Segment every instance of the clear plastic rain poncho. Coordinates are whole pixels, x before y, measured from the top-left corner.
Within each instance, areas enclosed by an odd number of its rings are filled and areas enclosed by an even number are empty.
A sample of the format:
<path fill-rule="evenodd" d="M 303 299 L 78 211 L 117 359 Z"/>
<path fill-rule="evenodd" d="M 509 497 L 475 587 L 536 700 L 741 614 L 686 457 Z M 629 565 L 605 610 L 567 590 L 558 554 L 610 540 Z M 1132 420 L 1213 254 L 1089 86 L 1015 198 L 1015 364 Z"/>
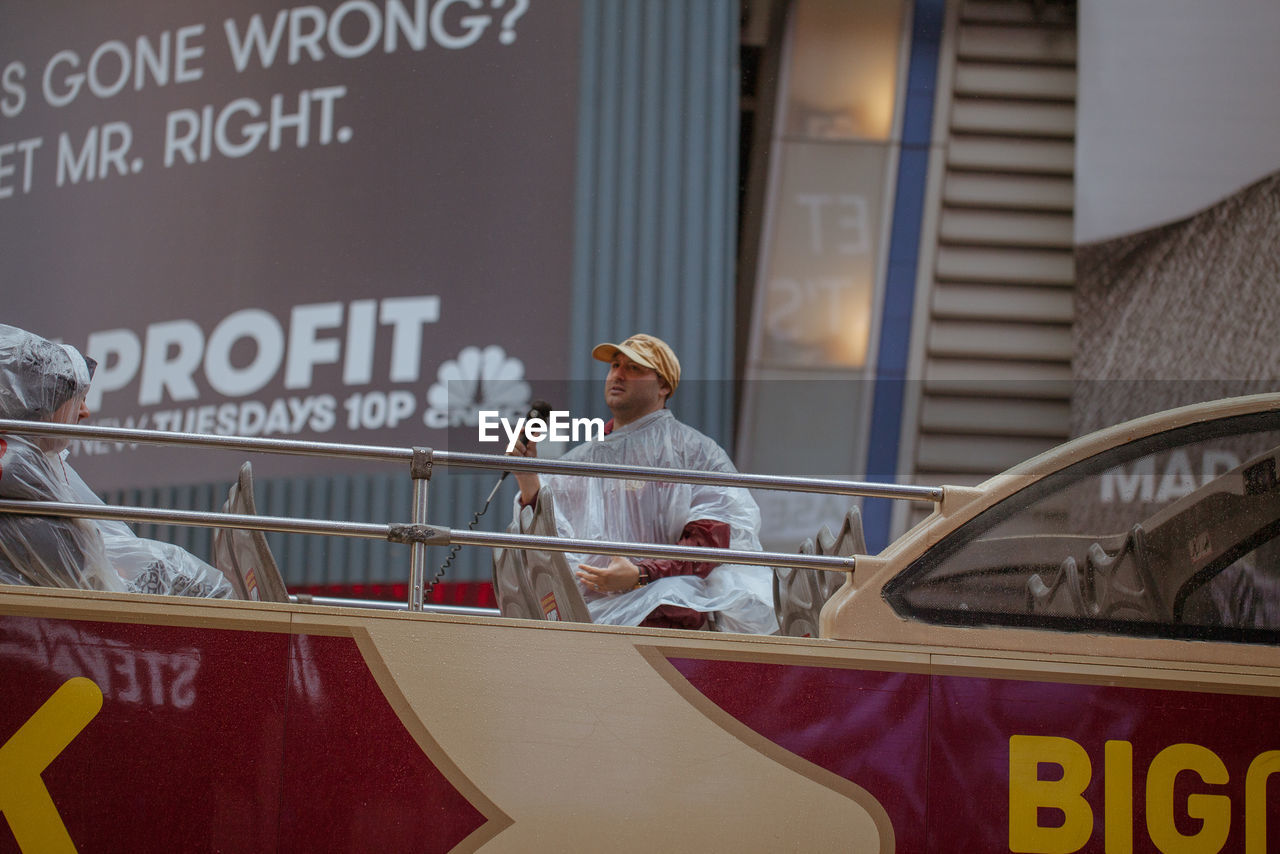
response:
<path fill-rule="evenodd" d="M 664 544 L 676 544 L 686 524 L 699 519 L 725 521 L 731 528 L 730 548 L 759 551 L 760 512 L 752 496 L 741 488 L 557 475 L 541 475 L 541 488 L 553 492 L 558 535 L 569 538 Z M 772 591 L 772 571 L 767 567 L 723 563 L 703 578 L 693 575 L 659 578 L 645 586 L 620 594 L 602 594 L 578 584 L 595 623 L 637 625 L 658 606 L 668 604 L 716 614 L 716 626 L 723 631 L 769 634 L 777 630 Z M 725 452 L 711 439 L 675 419 L 665 408 L 609 433 L 602 441 L 589 441 L 571 450 L 562 459 L 573 461 L 724 472 L 736 471 Z M 611 558 L 601 555 L 567 554 L 571 568 L 580 563 L 605 567 Z"/>
<path fill-rule="evenodd" d="M 0 515 L 0 582 L 54 587 L 228 598 L 233 590 L 220 571 L 174 545 L 137 537 L 124 522 L 17 515 Z M 73 346 L 56 344 L 24 330 L 0 323 L 0 417 L 18 420 L 75 422 L 90 381 L 90 364 Z M 66 440 L 0 435 L 0 498 L 103 504 L 67 462 Z"/>
<path fill-rule="evenodd" d="M 107 561 L 104 540 L 91 520 L 20 515 L 0 515 L 0 582 L 4 583 L 110 591 L 126 591 L 124 582 Z M 73 501 L 73 497 L 62 482 L 58 472 L 62 462 L 56 456 L 48 454 L 29 440 L 13 435 L 0 436 L 0 499 Z"/>

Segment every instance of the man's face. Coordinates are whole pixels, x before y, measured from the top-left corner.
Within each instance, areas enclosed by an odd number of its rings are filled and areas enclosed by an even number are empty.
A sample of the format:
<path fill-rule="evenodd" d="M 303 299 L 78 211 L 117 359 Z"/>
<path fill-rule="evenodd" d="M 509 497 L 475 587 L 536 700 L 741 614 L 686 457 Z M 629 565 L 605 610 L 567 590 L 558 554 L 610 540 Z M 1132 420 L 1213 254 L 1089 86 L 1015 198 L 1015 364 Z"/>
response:
<path fill-rule="evenodd" d="M 654 369 L 641 365 L 620 352 L 613 357 L 605 385 L 605 400 L 617 423 L 621 424 L 633 421 L 663 407 L 670 389 Z"/>

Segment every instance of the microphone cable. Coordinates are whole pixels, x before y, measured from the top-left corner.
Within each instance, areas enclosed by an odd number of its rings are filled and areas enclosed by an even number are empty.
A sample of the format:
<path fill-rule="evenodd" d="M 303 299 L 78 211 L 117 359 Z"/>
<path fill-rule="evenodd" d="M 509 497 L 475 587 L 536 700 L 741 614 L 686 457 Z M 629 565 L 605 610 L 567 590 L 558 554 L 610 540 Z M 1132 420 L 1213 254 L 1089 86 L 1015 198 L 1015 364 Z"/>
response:
<path fill-rule="evenodd" d="M 437 583 L 443 579 L 447 571 L 462 548 L 461 544 L 453 544 L 444 561 L 425 588 L 423 594 L 423 602 L 427 601 Z M 485 513 L 510 472 L 504 470 L 493 487 L 480 510 L 474 513 L 471 522 L 467 525 L 467 530 L 474 530 L 480 519 Z M 553 408 L 544 400 L 538 399 L 533 401 L 526 417 L 526 423 L 535 417 L 546 422 Z M 531 441 L 526 428 L 521 437 L 526 444 Z"/>
<path fill-rule="evenodd" d="M 427 600 L 437 583 L 444 578 L 447 571 L 462 548 L 461 544 L 452 544 L 444 561 L 426 587 L 423 594 L 423 602 Z M 474 513 L 471 522 L 467 525 L 467 530 L 474 530 L 480 519 L 484 515 L 509 473 L 503 472 L 489 494 L 480 510 Z"/>

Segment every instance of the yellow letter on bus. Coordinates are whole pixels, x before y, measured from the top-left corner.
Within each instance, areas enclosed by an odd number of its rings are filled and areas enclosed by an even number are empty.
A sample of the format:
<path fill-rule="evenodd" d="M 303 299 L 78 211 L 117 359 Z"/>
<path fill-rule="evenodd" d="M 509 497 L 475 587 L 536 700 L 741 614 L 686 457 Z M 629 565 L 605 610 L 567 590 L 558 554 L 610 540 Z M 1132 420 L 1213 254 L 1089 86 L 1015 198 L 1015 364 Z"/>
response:
<path fill-rule="evenodd" d="M 48 766 L 70 743 L 97 714 L 103 704 L 103 695 L 96 684 L 83 676 L 67 680 L 0 748 L 0 811 L 5 817 L 21 851 L 60 854 L 76 850 L 41 775 Z"/>
<path fill-rule="evenodd" d="M 1177 775 L 1184 771 L 1195 772 L 1205 783 L 1223 785 L 1229 781 L 1228 769 L 1217 755 L 1203 746 L 1183 743 L 1169 746 L 1155 756 L 1148 769 L 1146 793 L 1147 820 L 1150 837 L 1159 850 L 1168 854 L 1217 854 L 1224 846 L 1230 830 L 1231 812 L 1230 798 L 1226 795 L 1190 794 L 1186 802 L 1186 814 L 1194 819 L 1200 819 L 1204 822 L 1199 833 L 1185 836 L 1176 829 L 1174 814 L 1174 786 Z"/>
<path fill-rule="evenodd" d="M 1245 796 L 1245 854 L 1266 854 L 1267 840 L 1267 781 L 1270 776 L 1280 771 L 1280 751 L 1267 751 L 1256 757 L 1250 765 L 1246 775 Z"/>
<path fill-rule="evenodd" d="M 1104 744 L 1104 849 L 1107 854 L 1133 854 L 1133 797 L 1132 744 L 1126 741 L 1110 740 Z"/>
<path fill-rule="evenodd" d="M 1091 762 L 1085 749 L 1070 739 L 1058 737 L 1015 735 L 1010 737 L 1009 770 L 1009 849 L 1020 854 L 1067 854 L 1079 850 L 1088 842 L 1093 830 L 1093 813 L 1083 794 L 1091 779 Z M 1056 808 L 1065 815 L 1065 821 L 1059 827 L 1041 827 L 1037 814 L 1040 808 Z M 1062 768 L 1061 779 L 1040 780 L 1039 769 L 1040 764 L 1053 764 Z"/>

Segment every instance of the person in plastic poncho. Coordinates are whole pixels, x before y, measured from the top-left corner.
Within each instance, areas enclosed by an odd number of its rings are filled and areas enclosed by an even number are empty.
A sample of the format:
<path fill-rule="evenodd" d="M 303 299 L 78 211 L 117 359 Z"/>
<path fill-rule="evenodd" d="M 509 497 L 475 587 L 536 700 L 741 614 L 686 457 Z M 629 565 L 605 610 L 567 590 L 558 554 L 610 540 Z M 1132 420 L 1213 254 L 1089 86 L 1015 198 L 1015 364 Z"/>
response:
<path fill-rule="evenodd" d="M 519 473 L 517 507 L 535 505 L 543 489 L 553 493 L 558 535 L 571 538 L 759 550 L 760 510 L 746 489 L 647 481 Z M 570 562 L 578 560 L 577 581 L 595 623 L 692 629 L 704 628 L 711 613 L 719 630 L 768 634 L 776 631 L 771 572 L 767 567 L 588 555 L 570 555 Z M 680 364 L 669 346 L 653 336 L 638 333 L 620 344 L 604 343 L 593 349 L 593 358 L 611 364 L 605 383 L 605 400 L 613 416 L 603 440 L 587 442 L 567 452 L 565 460 L 724 472 L 736 472 L 725 451 L 704 434 L 678 421 L 665 406 L 680 381 Z M 513 454 L 536 457 L 536 444 L 518 444 Z"/>
<path fill-rule="evenodd" d="M 231 586 L 220 571 L 174 545 L 136 537 L 126 524 L 113 521 L 0 514 L 0 583 L 227 598 L 233 595 Z M 75 424 L 90 416 L 85 399 L 95 364 L 70 345 L 60 345 L 20 329 L 0 323 L 0 418 Z M 103 504 L 67 462 L 69 439 L 0 434 L 0 498 Z"/>

